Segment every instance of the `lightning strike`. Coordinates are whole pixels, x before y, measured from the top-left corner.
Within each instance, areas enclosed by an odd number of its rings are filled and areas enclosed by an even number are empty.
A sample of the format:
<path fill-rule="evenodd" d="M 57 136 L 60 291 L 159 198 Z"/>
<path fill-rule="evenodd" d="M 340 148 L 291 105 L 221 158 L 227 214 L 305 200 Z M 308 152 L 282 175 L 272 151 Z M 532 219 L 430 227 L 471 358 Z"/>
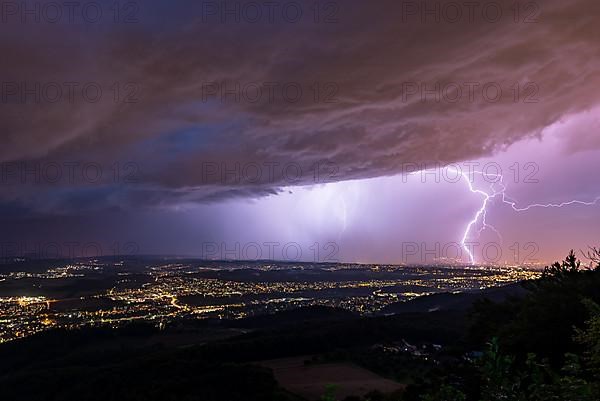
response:
<path fill-rule="evenodd" d="M 472 220 L 468 222 L 461 240 L 461 245 L 468 255 L 471 264 L 476 264 L 475 258 L 467 243 L 474 225 L 481 219 L 481 226 L 478 231 L 479 236 L 486 228 L 492 230 L 502 241 L 502 237 L 498 230 L 486 221 L 487 213 L 487 209 L 490 202 L 498 196 L 501 196 L 502 203 L 509 205 L 515 212 L 525 212 L 535 208 L 560 208 L 574 205 L 589 206 L 594 206 L 600 204 L 600 196 L 591 201 L 573 200 L 560 203 L 551 203 L 545 204 L 537 203 L 528 205 L 524 207 L 517 207 L 517 202 L 506 194 L 507 187 L 504 183 L 504 177 L 500 174 L 491 174 L 480 171 L 474 171 L 468 174 L 453 168 L 447 167 L 448 170 L 460 175 L 466 182 L 471 193 L 477 194 L 483 196 L 483 202 L 481 207 L 477 211 Z M 482 190 L 476 189 L 473 184 L 473 175 L 479 174 L 486 178 L 492 177 L 497 180 L 490 185 L 491 193 Z M 501 186 L 500 190 L 495 190 L 495 184 Z"/>

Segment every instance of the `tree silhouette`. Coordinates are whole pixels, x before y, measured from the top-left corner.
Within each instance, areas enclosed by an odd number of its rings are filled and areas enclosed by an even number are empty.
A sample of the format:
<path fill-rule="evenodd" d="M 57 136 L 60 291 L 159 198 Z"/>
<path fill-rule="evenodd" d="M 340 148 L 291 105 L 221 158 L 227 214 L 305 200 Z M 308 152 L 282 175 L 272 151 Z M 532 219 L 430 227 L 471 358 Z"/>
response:
<path fill-rule="evenodd" d="M 546 279 L 550 278 L 555 279 L 561 279 L 567 276 L 579 273 L 581 270 L 581 263 L 576 256 L 572 249 L 565 260 L 561 262 L 556 262 L 550 266 L 545 267 L 542 278 Z"/>

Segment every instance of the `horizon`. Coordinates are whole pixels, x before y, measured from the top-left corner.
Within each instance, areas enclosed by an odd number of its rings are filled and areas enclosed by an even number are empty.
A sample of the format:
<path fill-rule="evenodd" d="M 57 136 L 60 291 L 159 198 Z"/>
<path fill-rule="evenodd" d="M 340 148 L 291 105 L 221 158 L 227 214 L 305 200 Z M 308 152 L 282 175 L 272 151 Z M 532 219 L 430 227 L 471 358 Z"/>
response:
<path fill-rule="evenodd" d="M 478 268 L 493 267 L 528 268 L 543 268 L 562 260 L 555 260 L 552 262 L 543 262 L 516 264 L 502 263 L 473 263 L 459 259 L 455 259 L 441 258 L 437 260 L 418 262 L 401 262 L 391 263 L 369 262 L 341 261 L 325 261 L 281 259 L 247 259 L 205 258 L 199 254 L 152 254 L 138 253 L 140 254 L 88 255 L 62 255 L 46 256 L 42 257 L 37 254 L 27 254 L 15 256 L 7 256 L 0 258 L 0 266 L 15 263 L 21 263 L 29 261 L 41 261 L 39 262 L 59 260 L 87 261 L 116 259 L 123 260 L 129 260 L 153 258 L 167 260 L 190 260 L 202 262 L 245 263 L 259 263 L 266 264 L 270 263 L 293 264 L 338 265 L 377 266 L 412 267 L 437 267 L 441 266 L 452 267 Z M 591 265 L 593 261 L 587 257 L 587 253 L 582 250 L 575 254 L 583 261 L 588 260 Z"/>

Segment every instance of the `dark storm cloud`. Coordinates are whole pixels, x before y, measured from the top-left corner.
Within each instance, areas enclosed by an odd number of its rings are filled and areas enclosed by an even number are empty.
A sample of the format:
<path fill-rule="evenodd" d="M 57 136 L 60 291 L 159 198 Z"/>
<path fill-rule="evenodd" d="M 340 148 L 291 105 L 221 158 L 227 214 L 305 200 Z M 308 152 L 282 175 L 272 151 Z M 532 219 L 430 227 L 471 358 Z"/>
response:
<path fill-rule="evenodd" d="M 598 101 L 600 27 L 594 17 L 600 10 L 600 4 L 592 0 L 539 2 L 539 10 L 523 7 L 515 23 L 514 0 L 493 2 L 504 14 L 494 23 L 494 13 L 482 14 L 486 2 L 477 3 L 472 14 L 462 5 L 463 19 L 452 24 L 442 12 L 439 20 L 418 14 L 423 2 L 379 1 L 342 1 L 336 9 L 322 8 L 317 24 L 311 2 L 298 2 L 304 15 L 294 24 L 275 13 L 274 22 L 249 23 L 243 14 L 239 23 L 206 12 L 225 5 L 221 2 L 140 3 L 133 23 L 115 23 L 108 4 L 102 3 L 106 18 L 100 22 L 24 23 L 10 14 L 2 25 L 0 70 L 4 87 L 0 115 L 3 124 L 0 162 L 47 166 L 52 163 L 93 163 L 102 167 L 103 175 L 97 180 L 79 178 L 51 183 L 46 179 L 3 179 L 3 201 L 48 213 L 145 205 L 160 207 L 238 197 L 256 197 L 277 193 L 281 187 L 402 173 L 409 163 L 446 163 L 483 157 L 540 130 L 569 113 L 587 109 Z M 218 93 L 220 88 L 236 88 L 246 89 L 239 100 Z M 423 99 L 419 89 L 434 90 L 439 83 L 440 102 L 431 93 Z M 55 103 L 49 102 L 55 83 L 63 93 Z M 296 102 L 283 97 L 293 97 L 298 86 L 303 93 Z M 27 105 L 18 102 L 25 84 Z M 450 2 L 425 2 L 430 9 Z M 495 88 L 501 88 L 503 97 L 495 101 Z M 462 95 L 456 100 L 455 85 L 462 88 Z M 256 84 L 263 93 L 256 101 Z M 228 2 L 230 7 L 246 2 Z M 481 91 L 487 85 L 487 100 Z M 99 87 L 103 97 L 94 96 Z"/>

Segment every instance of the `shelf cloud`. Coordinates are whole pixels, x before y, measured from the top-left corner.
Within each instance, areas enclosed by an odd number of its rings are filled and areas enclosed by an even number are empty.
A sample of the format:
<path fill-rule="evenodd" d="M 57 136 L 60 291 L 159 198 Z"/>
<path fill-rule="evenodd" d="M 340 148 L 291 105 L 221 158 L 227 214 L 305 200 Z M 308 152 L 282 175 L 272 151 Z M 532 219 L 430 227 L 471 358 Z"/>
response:
<path fill-rule="evenodd" d="M 513 0 L 477 3 L 380 1 L 376 3 L 352 0 L 336 3 L 324 3 L 316 10 L 312 1 L 293 2 L 294 6 L 267 8 L 263 3 L 182 1 L 167 6 L 151 1 L 117 16 L 110 9 L 109 2 L 99 2 L 105 18 L 95 24 L 76 19 L 57 23 L 24 21 L 15 10 L 3 14 L 1 46 L 2 103 L 0 107 L 3 144 L 0 151 L 3 173 L 2 202 L 13 207 L 46 214 L 137 207 L 174 207 L 181 204 L 208 203 L 231 198 L 256 198 L 279 193 L 289 187 L 325 182 L 388 176 L 405 173 L 407 168 L 486 158 L 522 139 L 539 135 L 544 128 L 597 104 L 600 82 L 598 1 L 545 1 L 532 8 L 525 3 L 515 11 Z"/>

